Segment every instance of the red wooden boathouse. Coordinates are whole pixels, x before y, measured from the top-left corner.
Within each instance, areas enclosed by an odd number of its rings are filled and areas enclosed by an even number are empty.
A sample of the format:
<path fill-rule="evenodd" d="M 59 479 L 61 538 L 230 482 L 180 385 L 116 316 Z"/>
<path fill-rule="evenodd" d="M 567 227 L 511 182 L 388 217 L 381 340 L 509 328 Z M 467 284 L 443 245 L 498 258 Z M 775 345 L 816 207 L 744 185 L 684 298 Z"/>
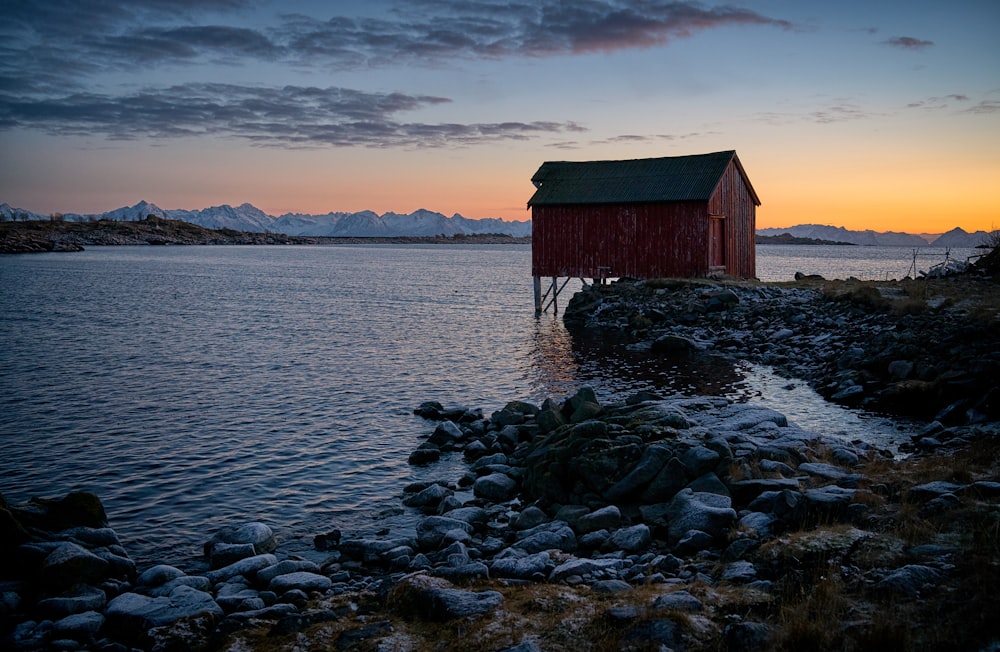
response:
<path fill-rule="evenodd" d="M 569 162 L 544 162 L 531 179 L 537 190 L 528 202 L 532 212 L 532 271 L 535 281 L 536 310 L 542 311 L 541 277 L 552 277 L 552 304 L 559 293 L 558 278 L 575 278 L 601 280 L 614 277 L 646 278 L 707 276 L 718 273 L 740 278 L 755 278 L 755 211 L 760 202 L 734 150 L 697 155 L 614 161 Z"/>

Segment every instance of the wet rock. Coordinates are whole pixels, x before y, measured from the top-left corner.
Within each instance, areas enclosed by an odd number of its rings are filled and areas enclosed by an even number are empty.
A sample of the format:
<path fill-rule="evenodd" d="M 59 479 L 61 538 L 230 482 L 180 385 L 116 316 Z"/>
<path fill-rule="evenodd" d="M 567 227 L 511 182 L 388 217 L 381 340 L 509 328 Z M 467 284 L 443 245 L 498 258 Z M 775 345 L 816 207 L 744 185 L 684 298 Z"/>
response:
<path fill-rule="evenodd" d="M 201 616 L 213 618 L 222 618 L 223 611 L 208 593 L 203 592 L 181 585 L 172 591 L 169 597 L 152 598 L 134 593 L 124 593 L 109 602 L 105 615 L 110 626 L 135 634 L 142 634 L 155 627 L 171 624 L 181 619 Z"/>
<path fill-rule="evenodd" d="M 495 502 L 504 502 L 510 500 L 516 495 L 517 489 L 517 483 L 510 477 L 502 473 L 493 473 L 476 479 L 474 486 L 474 494 L 479 497 Z"/>
<path fill-rule="evenodd" d="M 408 463 L 415 466 L 420 466 L 427 465 L 440 460 L 441 452 L 439 448 L 431 444 L 424 444 L 411 452 L 408 459 Z"/>
<path fill-rule="evenodd" d="M 80 582 L 87 582 L 97 583 L 106 577 L 110 566 L 108 562 L 77 544 L 69 542 L 61 542 L 46 557 L 42 565 L 40 575 L 42 583 L 52 586 L 67 586 Z"/>
<path fill-rule="evenodd" d="M 36 604 L 40 612 L 52 618 L 61 618 L 71 615 L 100 610 L 105 606 L 107 599 L 104 591 L 87 585 L 81 585 L 59 596 L 42 599 Z"/>
<path fill-rule="evenodd" d="M 466 521 L 444 516 L 429 516 L 418 522 L 416 529 L 418 547 L 425 550 L 435 550 L 440 548 L 442 543 L 450 532 L 457 530 L 467 535 L 472 533 L 474 527 Z"/>

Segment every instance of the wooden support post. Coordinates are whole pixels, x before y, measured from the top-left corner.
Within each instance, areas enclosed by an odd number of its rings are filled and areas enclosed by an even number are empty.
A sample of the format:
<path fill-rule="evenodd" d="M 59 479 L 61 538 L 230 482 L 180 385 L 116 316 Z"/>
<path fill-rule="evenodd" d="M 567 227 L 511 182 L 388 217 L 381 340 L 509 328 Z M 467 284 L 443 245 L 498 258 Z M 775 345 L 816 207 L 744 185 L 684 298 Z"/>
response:
<path fill-rule="evenodd" d="M 534 276 L 533 280 L 534 300 L 536 316 L 541 314 L 543 310 L 542 304 L 541 285 L 541 278 L 538 276 Z"/>
<path fill-rule="evenodd" d="M 558 277 L 552 277 L 551 283 L 553 314 L 558 314 L 558 308 L 557 299 L 559 291 L 558 284 Z"/>

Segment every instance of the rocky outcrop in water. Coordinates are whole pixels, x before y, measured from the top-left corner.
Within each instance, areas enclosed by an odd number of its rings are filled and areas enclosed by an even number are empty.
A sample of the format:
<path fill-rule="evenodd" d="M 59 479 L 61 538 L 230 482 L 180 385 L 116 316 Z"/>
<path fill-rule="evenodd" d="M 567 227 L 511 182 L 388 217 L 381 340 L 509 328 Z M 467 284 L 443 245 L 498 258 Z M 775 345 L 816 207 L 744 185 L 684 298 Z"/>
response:
<path fill-rule="evenodd" d="M 933 285 L 923 281 L 878 283 L 814 281 L 797 287 L 682 281 L 625 282 L 591 286 L 574 296 L 564 315 L 567 326 L 620 332 L 655 355 L 674 355 L 700 352 L 754 361 L 771 366 L 788 376 L 805 379 L 826 398 L 839 403 L 887 413 L 936 420 L 945 425 L 984 423 L 1000 419 L 1000 393 L 994 380 L 1000 376 L 1000 321 L 997 317 L 997 285 L 988 281 L 967 278 Z"/>

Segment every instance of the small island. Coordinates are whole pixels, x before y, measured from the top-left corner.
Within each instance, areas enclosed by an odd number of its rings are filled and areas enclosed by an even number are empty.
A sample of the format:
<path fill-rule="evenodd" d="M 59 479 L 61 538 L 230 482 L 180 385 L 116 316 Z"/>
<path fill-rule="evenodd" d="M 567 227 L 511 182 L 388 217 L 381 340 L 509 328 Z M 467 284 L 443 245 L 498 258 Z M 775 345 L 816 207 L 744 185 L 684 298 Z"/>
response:
<path fill-rule="evenodd" d="M 757 234 L 755 237 L 756 244 L 796 245 L 836 245 L 857 246 L 852 243 L 794 236 L 789 233 L 782 233 L 782 234 L 771 236 Z"/>

